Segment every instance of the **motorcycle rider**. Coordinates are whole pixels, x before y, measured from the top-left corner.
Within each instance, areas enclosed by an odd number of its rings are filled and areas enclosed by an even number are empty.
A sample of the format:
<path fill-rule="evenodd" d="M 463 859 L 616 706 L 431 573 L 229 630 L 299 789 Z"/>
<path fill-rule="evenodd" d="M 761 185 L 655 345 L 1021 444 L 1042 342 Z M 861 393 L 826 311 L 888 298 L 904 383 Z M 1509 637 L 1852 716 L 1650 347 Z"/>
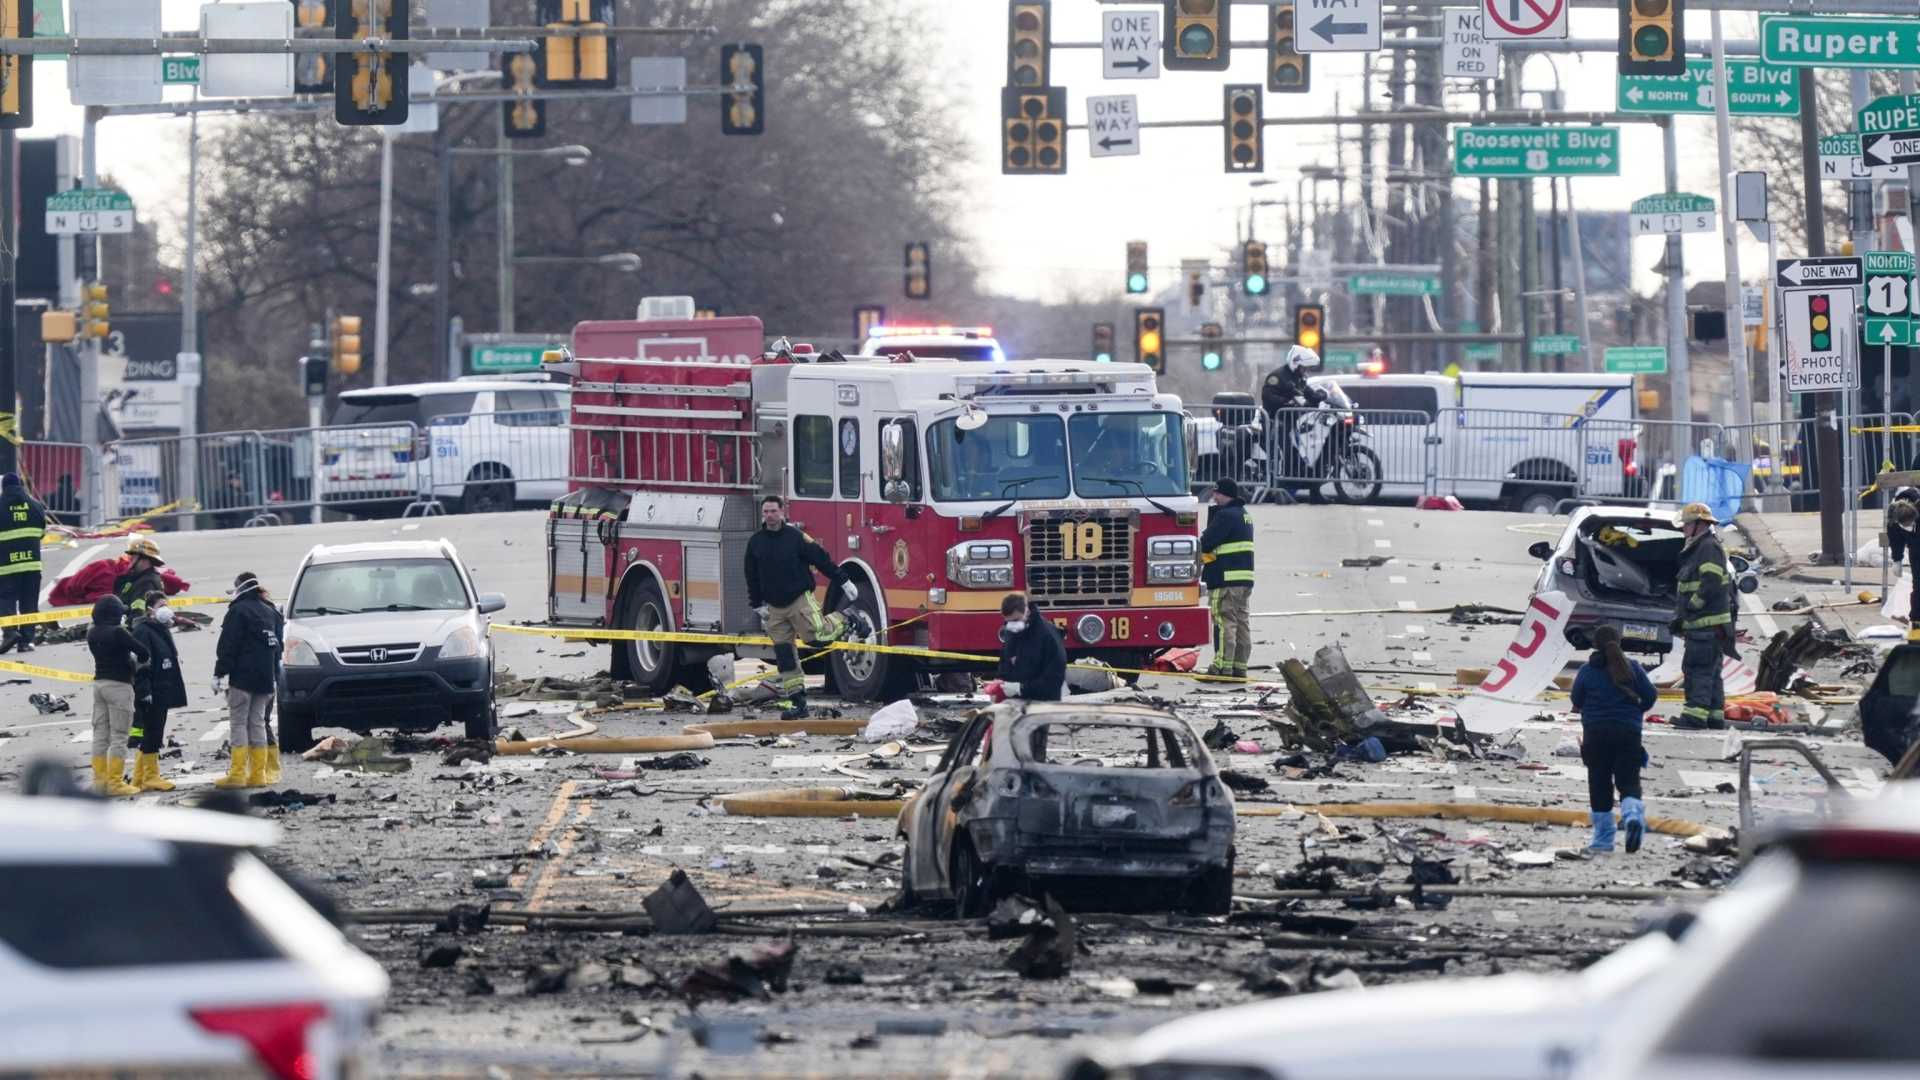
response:
<path fill-rule="evenodd" d="M 1279 472 L 1277 478 L 1293 479 L 1305 476 L 1312 463 L 1302 461 L 1295 445 L 1296 414 L 1282 410 L 1319 407 L 1330 403 L 1329 396 L 1308 381 L 1309 375 L 1320 370 L 1322 360 L 1314 350 L 1295 344 L 1290 349 L 1282 365 L 1267 375 L 1262 386 L 1261 403 L 1268 420 L 1268 427 L 1280 452 L 1280 459 L 1274 463 Z M 1315 501 L 1319 501 L 1318 484 L 1306 484 L 1305 491 Z M 1296 494 L 1303 489 L 1298 485 L 1285 485 Z"/>

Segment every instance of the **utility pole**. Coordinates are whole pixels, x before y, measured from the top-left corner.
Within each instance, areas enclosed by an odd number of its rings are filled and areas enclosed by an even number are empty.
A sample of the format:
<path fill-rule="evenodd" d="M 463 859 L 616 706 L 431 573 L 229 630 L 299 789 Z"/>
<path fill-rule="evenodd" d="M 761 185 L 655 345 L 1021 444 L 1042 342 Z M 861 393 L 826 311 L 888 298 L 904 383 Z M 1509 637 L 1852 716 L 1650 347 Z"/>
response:
<path fill-rule="evenodd" d="M 1802 163 L 1806 213 L 1806 254 L 1817 258 L 1826 254 L 1824 211 L 1818 155 L 1818 83 L 1812 68 L 1800 68 Z M 1836 476 L 1840 454 L 1838 433 L 1831 423 L 1819 422 L 1812 425 L 1815 445 L 1815 482 L 1818 486 L 1822 562 L 1838 563 L 1844 556 L 1843 511 L 1846 500 Z M 1799 411 L 1803 419 L 1817 416 L 1817 395 L 1802 394 Z M 1795 499 L 1793 510 L 1807 510 L 1803 500 Z"/>
<path fill-rule="evenodd" d="M 1534 241 L 1523 232 L 1524 220 L 1521 200 L 1522 180 L 1503 179 L 1498 181 L 1498 221 L 1493 249 L 1497 254 L 1497 303 L 1503 330 L 1521 333 L 1522 340 L 1517 349 L 1504 354 L 1509 360 L 1502 366 L 1512 370 L 1526 370 L 1531 324 L 1522 295 L 1527 264 L 1526 249 Z M 1504 77 L 1496 85 L 1496 107 L 1503 110 L 1517 107 L 1524 54 L 1514 50 L 1503 50 Z"/>
<path fill-rule="evenodd" d="M 505 109 L 496 110 L 496 148 L 500 151 L 497 162 L 498 304 L 497 330 L 502 333 L 512 333 L 515 329 L 514 296 L 514 172 L 512 155 L 505 152 L 509 146 L 505 128 Z"/>
<path fill-rule="evenodd" d="M 198 111 L 190 116 L 188 198 L 182 293 L 181 345 L 176 360 L 176 380 L 182 395 L 180 434 L 182 442 L 189 450 L 179 457 L 180 490 L 194 499 L 198 494 L 198 450 L 197 445 L 199 400 L 202 382 L 201 357 L 198 349 L 196 256 L 199 203 L 197 186 L 199 157 Z M 178 519 L 183 530 L 196 528 L 197 515 L 185 514 Z M 198 101 L 198 87 L 196 83 L 193 97 Z"/>
<path fill-rule="evenodd" d="M 1742 285 L 1739 264 L 1739 225 L 1735 217 L 1730 115 L 1727 98 L 1730 86 L 1727 71 L 1721 12 L 1717 7 L 1710 12 L 1715 117 L 1722 199 L 1721 228 L 1725 258 L 1725 307 L 1730 312 L 1740 311 Z M 1744 334 L 1729 332 L 1726 336 L 1731 372 L 1735 425 L 1745 425 L 1753 423 L 1750 376 Z M 1736 460 L 1750 460 L 1750 439 L 1736 435 L 1732 440 L 1732 452 Z"/>
<path fill-rule="evenodd" d="M 77 344 L 74 351 L 79 368 L 80 423 L 81 443 L 96 452 L 101 446 L 99 426 L 101 400 L 99 382 L 100 350 L 95 338 Z M 100 106 L 85 107 L 82 141 L 82 188 L 97 188 L 97 125 L 104 113 Z M 86 281 L 99 273 L 99 241 L 97 236 L 81 236 L 76 241 L 80 277 Z"/>
<path fill-rule="evenodd" d="M 1670 409 L 1670 418 L 1683 424 L 1679 444 L 1669 451 L 1676 460 L 1682 460 L 1692 452 L 1691 424 L 1693 420 L 1690 362 L 1687 343 L 1686 307 L 1683 247 L 1680 233 L 1669 233 L 1666 237 L 1667 348 L 1669 354 L 1670 392 L 1673 398 Z M 1665 186 L 1668 194 L 1679 194 L 1677 138 L 1676 125 L 1670 117 L 1662 129 L 1664 152 Z"/>
<path fill-rule="evenodd" d="M 437 360 L 450 356 L 451 288 L 451 180 L 452 158 L 448 122 L 436 124 L 433 136 L 433 147 L 436 176 L 433 328 L 434 356 Z"/>
<path fill-rule="evenodd" d="M 16 438 L 23 438 L 17 407 L 17 258 L 18 236 L 15 207 L 19 197 L 15 181 L 17 148 L 16 129 L 0 127 L 0 407 L 5 413 L 5 424 Z M 13 472 L 18 470 L 17 448 L 12 438 L 0 438 L 0 471 Z"/>
<path fill-rule="evenodd" d="M 375 311 L 374 324 L 374 385 L 379 388 L 388 385 L 388 352 L 391 273 L 390 269 L 393 183 L 393 137 L 391 128 L 383 128 L 380 135 L 381 142 L 380 203 L 378 226 Z"/>

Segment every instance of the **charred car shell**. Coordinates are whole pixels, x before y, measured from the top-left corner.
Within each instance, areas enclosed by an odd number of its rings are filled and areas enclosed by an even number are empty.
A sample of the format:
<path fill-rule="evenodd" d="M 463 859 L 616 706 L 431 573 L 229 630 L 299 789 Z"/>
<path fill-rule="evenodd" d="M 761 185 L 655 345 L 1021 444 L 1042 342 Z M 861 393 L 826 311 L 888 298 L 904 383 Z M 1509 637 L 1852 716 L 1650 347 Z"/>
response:
<path fill-rule="evenodd" d="M 1577 648 L 1591 648 L 1593 630 L 1608 623 L 1620 630 L 1625 651 L 1664 654 L 1675 648 L 1670 624 L 1678 610 L 1676 578 L 1684 538 L 1670 516 L 1641 509 L 1587 507 L 1577 510 L 1557 541 L 1537 541 L 1527 550 L 1546 564 L 1534 586 L 1535 595 L 1559 591 L 1575 602 L 1565 628 L 1566 639 Z M 1744 558 L 1729 556 L 1733 578 L 1740 592 L 1753 592 L 1759 581 Z"/>
<path fill-rule="evenodd" d="M 901 811 L 897 829 L 906 846 L 903 869 L 905 899 L 953 900 L 963 918 L 983 915 L 1000 899 L 1038 879 L 1060 884 L 1126 881 L 1179 892 L 1177 901 L 1202 912 L 1225 913 L 1231 898 L 1235 808 L 1209 754 L 1187 721 L 1165 711 L 1135 705 L 1011 702 L 978 712 L 949 746 L 926 785 Z M 1131 901 L 1146 890 L 1128 889 L 1124 895 Z"/>

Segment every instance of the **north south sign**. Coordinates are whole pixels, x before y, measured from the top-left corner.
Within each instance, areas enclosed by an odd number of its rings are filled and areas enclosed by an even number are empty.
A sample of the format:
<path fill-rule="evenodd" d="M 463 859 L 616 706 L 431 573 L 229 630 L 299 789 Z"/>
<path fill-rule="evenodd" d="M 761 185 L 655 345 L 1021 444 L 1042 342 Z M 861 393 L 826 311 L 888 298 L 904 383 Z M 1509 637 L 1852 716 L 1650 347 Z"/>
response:
<path fill-rule="evenodd" d="M 1920 67 L 1920 18 L 1868 18 L 1789 15 L 1765 17 L 1761 20 L 1760 45 L 1762 62 L 1792 66 L 1843 67 Z"/>
<path fill-rule="evenodd" d="M 1454 162 L 1456 175 L 1495 177 L 1571 176 L 1619 176 L 1620 129 L 1616 127 L 1584 126 L 1580 127 L 1461 127 L 1454 131 Z"/>

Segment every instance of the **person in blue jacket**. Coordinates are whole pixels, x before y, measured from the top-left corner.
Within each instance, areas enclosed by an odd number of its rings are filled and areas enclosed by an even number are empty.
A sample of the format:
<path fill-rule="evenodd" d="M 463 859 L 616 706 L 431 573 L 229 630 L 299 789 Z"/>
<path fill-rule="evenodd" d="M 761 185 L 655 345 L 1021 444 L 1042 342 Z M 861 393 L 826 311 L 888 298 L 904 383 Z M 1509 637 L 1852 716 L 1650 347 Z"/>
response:
<path fill-rule="evenodd" d="M 1593 632 L 1594 651 L 1575 677 L 1570 700 L 1583 725 L 1582 758 L 1588 772 L 1592 834 L 1589 852 L 1613 852 L 1615 839 L 1614 794 L 1616 787 L 1620 796 L 1620 819 L 1626 833 L 1626 851 L 1638 852 L 1647 826 L 1644 805 L 1639 774 L 1645 761 L 1642 734 L 1643 717 L 1657 703 L 1657 693 L 1641 664 L 1625 657 L 1618 628 L 1605 624 Z"/>

